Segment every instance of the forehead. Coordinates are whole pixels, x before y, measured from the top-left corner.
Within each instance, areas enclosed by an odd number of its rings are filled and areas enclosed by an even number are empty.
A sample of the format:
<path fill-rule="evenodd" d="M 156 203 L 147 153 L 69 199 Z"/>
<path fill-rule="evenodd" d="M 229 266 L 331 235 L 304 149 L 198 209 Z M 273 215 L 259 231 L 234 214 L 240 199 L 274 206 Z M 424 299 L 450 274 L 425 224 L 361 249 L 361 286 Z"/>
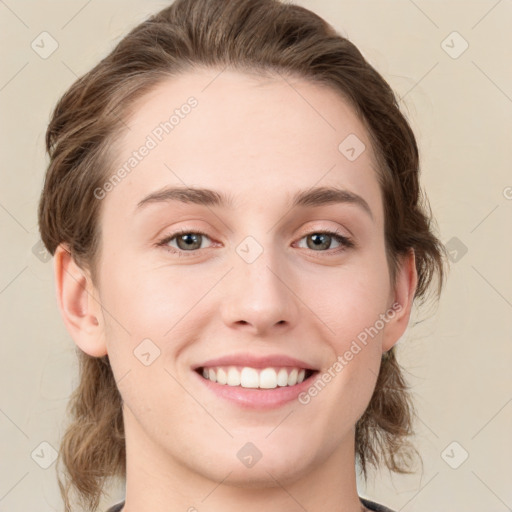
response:
<path fill-rule="evenodd" d="M 111 175 L 124 168 L 123 176 L 108 195 L 108 202 L 111 208 L 121 209 L 134 208 L 144 196 L 167 185 L 196 186 L 224 190 L 238 207 L 252 203 L 262 206 L 262 201 L 288 199 L 296 190 L 317 186 L 339 186 L 365 196 L 368 203 L 380 202 L 380 194 L 376 175 L 377 165 L 366 129 L 348 102 L 331 87 L 301 79 L 277 74 L 268 78 L 229 70 L 198 69 L 163 81 L 133 104 L 130 116 L 126 120 L 127 129 L 116 148 L 115 164 L 110 171 Z"/>

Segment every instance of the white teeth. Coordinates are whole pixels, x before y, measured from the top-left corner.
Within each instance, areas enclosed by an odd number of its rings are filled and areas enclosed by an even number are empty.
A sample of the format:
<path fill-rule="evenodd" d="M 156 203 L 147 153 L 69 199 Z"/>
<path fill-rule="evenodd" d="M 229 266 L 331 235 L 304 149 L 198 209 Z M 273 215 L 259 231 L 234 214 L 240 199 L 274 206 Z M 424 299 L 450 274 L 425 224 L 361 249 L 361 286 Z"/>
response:
<path fill-rule="evenodd" d="M 221 368 L 219 368 L 216 373 L 216 378 L 218 383 L 221 384 L 226 384 L 227 382 L 227 375 L 225 371 Z"/>
<path fill-rule="evenodd" d="M 229 367 L 228 374 L 227 385 L 232 386 L 239 386 L 241 383 L 241 379 L 240 372 L 235 368 L 231 367 L 230 369 Z"/>
<path fill-rule="evenodd" d="M 247 388 L 254 388 L 259 387 L 259 378 L 257 370 L 252 368 L 244 367 L 241 373 L 241 386 Z"/>
<path fill-rule="evenodd" d="M 283 386 L 287 386 L 288 384 L 288 372 L 283 368 L 281 369 L 280 369 L 277 375 L 277 385 L 282 387 Z"/>
<path fill-rule="evenodd" d="M 228 367 L 203 368 L 202 373 L 203 377 L 219 384 L 231 386 L 240 386 L 246 388 L 253 388 L 270 389 L 287 386 L 293 386 L 302 382 L 305 378 L 306 369 L 296 368 L 291 369 L 287 368 L 271 368 L 257 369 L 249 367 L 239 367 L 232 366 Z"/>
<path fill-rule="evenodd" d="M 267 368 L 262 370 L 259 377 L 259 388 L 270 389 L 277 387 L 277 376 L 276 371 L 272 368 Z"/>

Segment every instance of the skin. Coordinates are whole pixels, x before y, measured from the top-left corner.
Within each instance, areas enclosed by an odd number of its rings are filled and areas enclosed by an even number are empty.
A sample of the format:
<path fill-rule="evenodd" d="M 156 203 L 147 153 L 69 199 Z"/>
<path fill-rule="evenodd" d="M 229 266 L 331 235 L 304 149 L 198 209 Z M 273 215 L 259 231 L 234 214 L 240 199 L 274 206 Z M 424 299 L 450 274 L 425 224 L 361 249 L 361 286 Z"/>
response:
<path fill-rule="evenodd" d="M 383 352 L 391 349 L 407 328 L 417 279 L 413 252 L 403 259 L 394 287 L 391 282 L 385 254 L 383 204 L 377 179 L 375 158 L 366 129 L 346 101 L 335 90 L 295 78 L 261 78 L 227 70 L 196 70 L 163 82 L 136 103 L 116 152 L 119 166 L 142 144 L 149 133 L 193 94 L 199 105 L 102 200 L 102 245 L 98 282 L 93 284 L 87 271 L 78 267 L 61 244 L 54 257 L 58 302 L 66 326 L 79 348 L 94 357 L 108 354 L 123 401 L 127 453 L 126 512 L 205 510 L 214 512 L 259 511 L 359 512 L 362 508 L 357 494 L 354 453 L 355 425 L 371 399 Z M 402 308 L 307 406 L 294 401 L 271 411 L 248 411 L 211 393 L 192 373 L 191 366 L 230 353 L 284 354 L 304 360 L 325 372 L 363 330 L 370 326 L 397 301 Z M 183 185 L 221 190 L 234 198 L 234 210 L 175 202 L 150 204 L 136 213 L 137 203 L 146 195 L 168 185 Z M 341 203 L 290 210 L 287 201 L 296 190 L 335 185 L 361 195 L 371 207 L 373 219 L 356 204 Z M 155 243 L 179 229 L 207 232 L 199 249 L 180 257 Z M 306 244 L 320 230 L 338 230 L 357 244 L 336 253 L 340 245 L 334 238 L 318 250 Z M 337 147 L 352 132 L 367 148 L 355 161 L 349 161 Z M 161 355 L 146 367 L 132 353 L 146 337 L 158 347 Z M 241 258 L 235 248 L 249 235 L 264 249 L 252 264 Z M 250 440 L 264 455 L 252 468 L 244 466 L 235 454 Z M 184 250 L 175 240 L 169 244 L 175 251 Z"/>

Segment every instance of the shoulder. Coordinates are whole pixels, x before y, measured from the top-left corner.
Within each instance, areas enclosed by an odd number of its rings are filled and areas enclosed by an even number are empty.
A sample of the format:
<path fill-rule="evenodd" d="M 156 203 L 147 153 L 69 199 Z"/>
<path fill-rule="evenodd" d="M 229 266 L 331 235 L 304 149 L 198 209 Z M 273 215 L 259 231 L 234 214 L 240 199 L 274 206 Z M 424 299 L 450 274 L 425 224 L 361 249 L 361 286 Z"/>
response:
<path fill-rule="evenodd" d="M 390 509 L 382 505 L 364 498 L 360 497 L 360 500 L 365 507 L 372 511 L 377 512 L 395 512 Z"/>
<path fill-rule="evenodd" d="M 106 512 L 121 512 L 122 509 L 124 505 L 124 501 L 122 502 L 121 502 L 108 509 Z"/>

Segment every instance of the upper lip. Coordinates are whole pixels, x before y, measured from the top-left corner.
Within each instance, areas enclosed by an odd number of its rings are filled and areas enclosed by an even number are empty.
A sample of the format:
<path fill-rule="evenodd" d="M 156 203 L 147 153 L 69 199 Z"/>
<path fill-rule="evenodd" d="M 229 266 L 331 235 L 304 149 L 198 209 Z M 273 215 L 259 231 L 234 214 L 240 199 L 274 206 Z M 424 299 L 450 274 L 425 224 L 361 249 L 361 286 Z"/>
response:
<path fill-rule="evenodd" d="M 308 363 L 299 359 L 282 354 L 269 355 L 263 356 L 258 356 L 246 353 L 241 354 L 234 354 L 213 359 L 208 360 L 193 366 L 193 371 L 203 367 L 226 366 L 239 366 L 256 368 L 279 367 L 289 367 L 305 369 L 316 370 L 315 367 Z"/>

